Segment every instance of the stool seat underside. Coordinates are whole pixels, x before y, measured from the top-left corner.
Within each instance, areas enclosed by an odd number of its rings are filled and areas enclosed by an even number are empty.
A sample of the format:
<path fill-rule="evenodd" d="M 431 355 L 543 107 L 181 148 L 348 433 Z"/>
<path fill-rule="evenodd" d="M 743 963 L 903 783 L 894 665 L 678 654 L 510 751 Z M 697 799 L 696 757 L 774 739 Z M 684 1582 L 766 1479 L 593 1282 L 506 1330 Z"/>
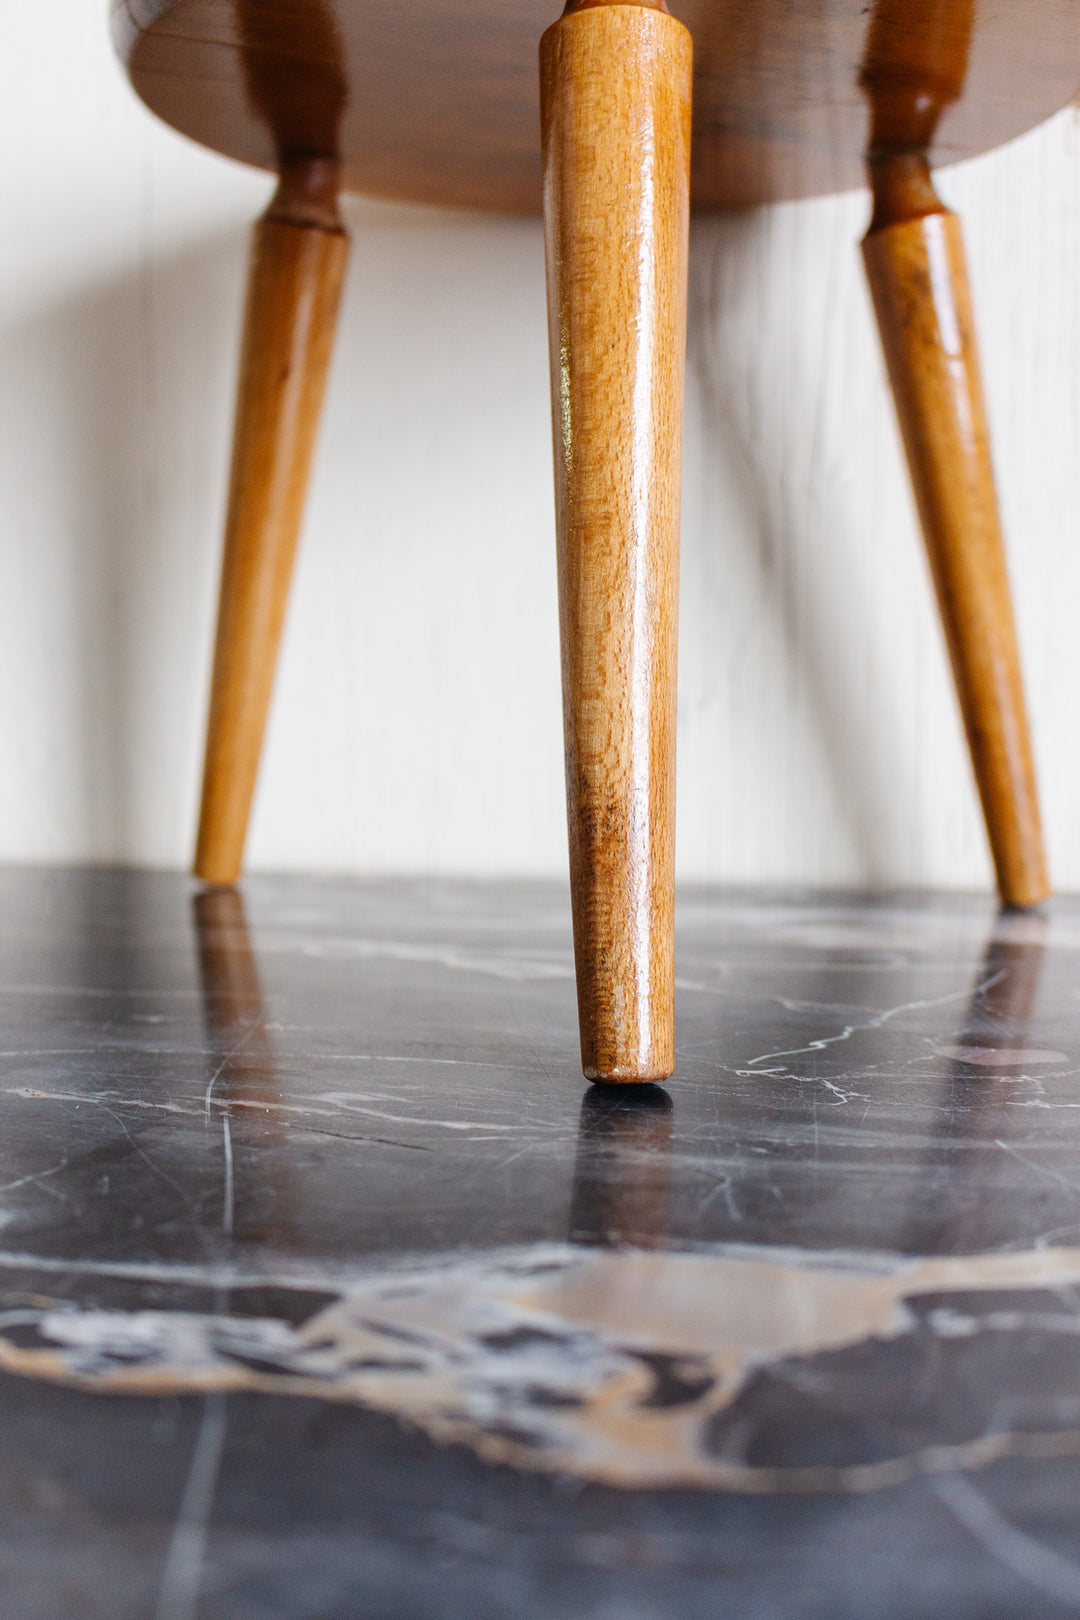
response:
<path fill-rule="evenodd" d="M 264 169 L 276 169 L 283 154 L 338 156 L 346 191 L 416 202 L 520 214 L 540 213 L 541 192 L 537 58 L 538 39 L 557 13 L 550 0 L 474 0 L 460 7 L 439 0 L 128 0 L 113 0 L 113 36 L 137 93 L 166 123 L 213 150 Z M 861 187 L 869 116 L 859 80 L 873 8 L 857 0 L 674 0 L 671 11 L 689 27 L 695 42 L 692 207 L 709 212 Z M 1080 7 L 1072 0 L 982 0 L 974 17 L 959 97 L 945 108 L 931 154 L 939 166 L 991 149 L 1045 120 L 1072 99 L 1080 82 Z"/>

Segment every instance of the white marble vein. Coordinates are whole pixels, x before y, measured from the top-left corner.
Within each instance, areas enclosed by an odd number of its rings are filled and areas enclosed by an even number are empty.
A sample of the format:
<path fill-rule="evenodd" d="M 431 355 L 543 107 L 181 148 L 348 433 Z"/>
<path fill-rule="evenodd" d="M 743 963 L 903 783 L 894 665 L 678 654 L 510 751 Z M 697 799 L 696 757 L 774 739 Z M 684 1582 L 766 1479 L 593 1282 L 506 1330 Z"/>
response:
<path fill-rule="evenodd" d="M 588 1250 L 549 1244 L 388 1267 L 320 1283 L 340 1296 L 297 1328 L 276 1318 L 236 1315 L 223 1291 L 213 1311 L 82 1308 L 56 1301 L 0 1314 L 0 1368 L 104 1392 L 146 1393 L 245 1390 L 312 1395 L 364 1405 L 415 1423 L 435 1439 L 464 1442 L 488 1459 L 627 1486 L 709 1486 L 749 1492 L 876 1489 L 923 1471 L 935 1474 L 1013 1454 L 1068 1455 L 1080 1450 L 1080 1429 L 1060 1425 L 1041 1433 L 1005 1428 L 851 1467 L 757 1467 L 709 1441 L 716 1422 L 756 1370 L 910 1333 L 917 1323 L 910 1303 L 925 1294 L 1041 1293 L 1061 1306 L 1061 1290 L 1080 1286 L 1080 1249 L 1048 1248 L 931 1260 L 763 1250 L 693 1253 Z M 1011 1306 L 985 1321 L 943 1307 L 930 1314 L 929 1329 L 946 1341 L 981 1331 L 1030 1333 L 1043 1317 Z M 182 1275 L 187 1282 L 199 1268 L 98 1267 L 118 1277 Z M 1080 1314 L 1065 1310 L 1058 1320 L 1061 1333 L 1080 1333 Z M 200 1268 L 220 1289 L 228 1286 L 223 1269 Z M 657 1397 L 659 1365 L 663 1365 L 667 1393 Z"/>

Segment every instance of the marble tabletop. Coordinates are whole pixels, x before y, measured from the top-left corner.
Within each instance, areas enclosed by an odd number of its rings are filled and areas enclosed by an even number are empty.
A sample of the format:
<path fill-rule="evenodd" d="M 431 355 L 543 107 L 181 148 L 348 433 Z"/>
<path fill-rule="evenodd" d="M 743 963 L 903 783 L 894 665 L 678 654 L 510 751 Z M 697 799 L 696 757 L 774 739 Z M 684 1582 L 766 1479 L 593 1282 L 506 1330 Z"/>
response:
<path fill-rule="evenodd" d="M 0 1616 L 20 1620 L 252 1620 L 282 1616 L 377 1620 L 644 1620 L 790 1617 L 982 1620 L 1080 1614 L 1080 902 L 1056 901 L 1044 915 L 998 915 L 985 898 L 684 890 L 677 909 L 678 1069 L 667 1088 L 588 1089 L 579 1074 L 567 895 L 560 885 L 257 878 L 236 893 L 200 893 L 180 875 L 60 869 L 0 871 Z"/>

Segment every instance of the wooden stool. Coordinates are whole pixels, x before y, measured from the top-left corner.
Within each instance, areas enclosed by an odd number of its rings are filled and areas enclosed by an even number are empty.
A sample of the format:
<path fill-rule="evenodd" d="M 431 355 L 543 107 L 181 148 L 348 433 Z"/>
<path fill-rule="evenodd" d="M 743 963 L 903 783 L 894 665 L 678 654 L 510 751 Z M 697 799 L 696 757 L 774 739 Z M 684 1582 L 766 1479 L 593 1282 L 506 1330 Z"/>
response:
<path fill-rule="evenodd" d="M 678 530 L 688 214 L 871 185 L 874 212 L 863 250 L 1003 902 L 1028 907 L 1048 894 L 1031 751 L 987 435 L 960 227 L 933 190 L 929 159 L 956 160 L 1018 135 L 1067 103 L 1080 79 L 1080 6 L 1066 0 L 914 0 L 678 0 L 672 17 L 661 0 L 571 0 L 557 22 L 539 0 L 113 0 L 113 33 L 137 93 L 168 123 L 215 150 L 280 173 L 278 192 L 254 230 L 196 870 L 208 884 L 231 885 L 238 876 L 347 253 L 336 205 L 338 190 L 478 209 L 544 213 L 546 225 L 570 860 L 583 1070 L 594 1081 L 659 1081 L 673 1071 L 673 852 Z"/>

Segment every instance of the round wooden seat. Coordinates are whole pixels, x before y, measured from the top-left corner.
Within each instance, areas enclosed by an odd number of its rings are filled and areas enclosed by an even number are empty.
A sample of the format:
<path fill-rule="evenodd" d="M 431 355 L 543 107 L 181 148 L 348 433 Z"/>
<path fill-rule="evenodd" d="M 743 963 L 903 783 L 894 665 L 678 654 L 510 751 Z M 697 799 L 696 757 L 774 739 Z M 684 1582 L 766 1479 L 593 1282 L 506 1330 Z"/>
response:
<path fill-rule="evenodd" d="M 137 93 L 164 121 L 208 148 L 273 171 L 284 153 L 339 157 L 344 189 L 387 198 L 513 213 L 540 213 L 542 198 L 536 44 L 560 8 L 548 0 L 310 0 L 113 0 L 113 33 Z M 1066 104 L 1080 85 L 1080 9 L 1075 0 L 993 0 L 953 8 L 943 28 L 940 5 L 869 6 L 862 0 L 672 0 L 670 9 L 690 30 L 694 43 L 691 205 L 707 211 L 847 190 L 862 184 L 869 115 L 860 83 L 869 53 L 883 48 L 939 87 L 945 107 L 931 153 L 937 166 L 985 151 L 1038 124 Z M 884 14 L 887 40 L 871 37 Z"/>

